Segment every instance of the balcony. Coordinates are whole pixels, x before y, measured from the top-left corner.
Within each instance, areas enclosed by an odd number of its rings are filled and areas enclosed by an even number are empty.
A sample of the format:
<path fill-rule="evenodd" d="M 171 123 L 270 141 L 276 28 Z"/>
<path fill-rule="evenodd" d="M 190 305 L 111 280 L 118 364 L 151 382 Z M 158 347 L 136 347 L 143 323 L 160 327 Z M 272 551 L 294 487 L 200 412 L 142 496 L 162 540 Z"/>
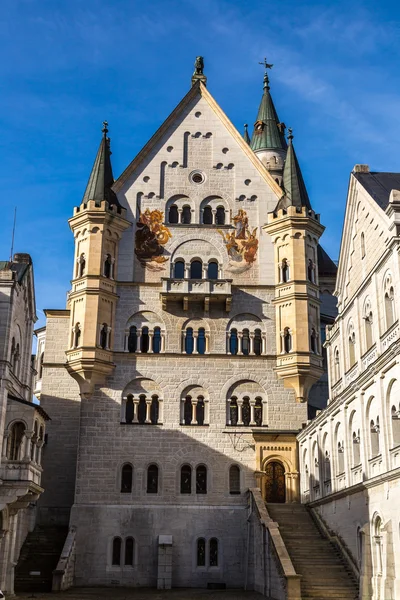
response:
<path fill-rule="evenodd" d="M 167 310 L 167 304 L 168 300 L 182 302 L 183 310 L 187 311 L 189 306 L 189 302 L 199 301 L 203 302 L 205 311 L 208 312 L 210 302 L 217 302 L 224 303 L 226 312 L 230 311 L 232 295 L 231 285 L 233 279 L 190 279 L 162 278 L 162 286 L 161 297 L 163 310 Z"/>
<path fill-rule="evenodd" d="M 351 479 L 352 485 L 354 485 L 362 482 L 363 480 L 363 468 L 361 464 L 354 466 L 351 469 Z"/>
<path fill-rule="evenodd" d="M 3 462 L 0 469 L 0 477 L 3 481 L 8 483 L 15 482 L 22 482 L 25 484 L 32 483 L 40 486 L 42 469 L 38 464 L 32 461 L 18 460 L 9 460 L 3 458 Z"/>
<path fill-rule="evenodd" d="M 389 347 L 393 343 L 399 339 L 400 330 L 398 320 L 380 337 L 381 345 L 381 352 L 385 352 Z"/>

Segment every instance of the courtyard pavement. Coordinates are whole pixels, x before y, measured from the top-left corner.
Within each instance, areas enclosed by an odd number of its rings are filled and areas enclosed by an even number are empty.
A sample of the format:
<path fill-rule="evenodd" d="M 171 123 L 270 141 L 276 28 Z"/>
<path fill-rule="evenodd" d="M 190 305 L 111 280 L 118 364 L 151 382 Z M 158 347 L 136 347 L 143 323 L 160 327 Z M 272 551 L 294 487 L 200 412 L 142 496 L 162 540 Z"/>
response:
<path fill-rule="evenodd" d="M 146 600 L 252 600 L 261 600 L 262 595 L 255 592 L 246 592 L 242 590 L 221 590 L 175 589 L 167 591 L 159 591 L 155 589 L 141 588 L 137 589 L 119 588 L 82 588 L 80 589 L 74 589 L 59 593 L 37 593 L 33 596 L 30 594 L 25 594 L 14 597 L 15 600 L 22 598 L 33 598 L 37 600 Z"/>

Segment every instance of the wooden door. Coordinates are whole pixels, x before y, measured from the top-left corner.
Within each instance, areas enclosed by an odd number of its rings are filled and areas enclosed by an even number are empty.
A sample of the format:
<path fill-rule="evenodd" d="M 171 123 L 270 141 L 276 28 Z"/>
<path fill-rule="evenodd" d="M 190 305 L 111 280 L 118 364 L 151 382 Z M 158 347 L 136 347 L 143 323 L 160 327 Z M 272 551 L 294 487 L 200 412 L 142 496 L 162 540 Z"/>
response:
<path fill-rule="evenodd" d="M 266 469 L 266 501 L 273 503 L 285 503 L 285 473 L 283 465 L 279 462 L 273 461 L 268 463 Z"/>

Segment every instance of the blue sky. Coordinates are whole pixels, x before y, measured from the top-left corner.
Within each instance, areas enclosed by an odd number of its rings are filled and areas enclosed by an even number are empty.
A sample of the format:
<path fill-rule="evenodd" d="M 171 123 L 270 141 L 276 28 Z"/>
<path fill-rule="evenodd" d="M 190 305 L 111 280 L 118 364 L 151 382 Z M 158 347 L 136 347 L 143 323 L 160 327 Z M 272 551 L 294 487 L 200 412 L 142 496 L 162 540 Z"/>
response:
<path fill-rule="evenodd" d="M 334 259 L 338 255 L 349 174 L 355 163 L 368 163 L 372 170 L 399 171 L 400 107 L 400 7 L 396 2 L 292 1 L 198 0 L 3 0 L 0 15 L 0 93 L 2 210 L 0 258 L 8 259 L 14 206 L 18 207 L 15 251 L 29 252 L 34 260 L 39 325 L 44 323 L 43 308 L 63 308 L 72 270 L 73 241 L 67 222 L 75 205 L 80 203 L 101 136 L 101 121 L 108 119 L 112 143 L 114 175 L 119 175 L 189 89 L 195 55 L 204 55 L 209 90 L 240 131 L 244 122 L 254 123 L 262 89 L 262 68 L 257 64 L 265 55 L 272 64 L 271 89 L 280 119 L 294 129 L 296 149 L 313 206 L 327 227 L 322 243 Z"/>

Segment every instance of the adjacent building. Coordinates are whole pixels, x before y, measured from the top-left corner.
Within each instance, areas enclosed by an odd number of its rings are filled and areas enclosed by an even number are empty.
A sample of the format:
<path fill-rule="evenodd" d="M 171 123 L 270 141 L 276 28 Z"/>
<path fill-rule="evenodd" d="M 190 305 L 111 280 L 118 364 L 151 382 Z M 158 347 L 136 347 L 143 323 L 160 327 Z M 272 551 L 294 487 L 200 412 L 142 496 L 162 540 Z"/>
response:
<path fill-rule="evenodd" d="M 400 173 L 371 172 L 367 165 L 356 165 L 351 174 L 341 247 L 336 292 L 339 314 L 333 326 L 327 329 L 326 342 L 329 370 L 329 405 L 298 435 L 301 471 L 301 501 L 308 503 L 337 538 L 352 562 L 361 584 L 360 599 L 400 599 L 400 374 L 399 358 L 400 340 L 399 318 L 400 266 L 399 258 L 400 208 Z"/>
<path fill-rule="evenodd" d="M 35 526 L 35 503 L 43 491 L 41 485 L 41 454 L 45 439 L 45 427 L 48 416 L 42 408 L 33 402 L 33 379 L 36 371 L 35 357 L 31 356 L 34 323 L 37 319 L 36 315 L 32 259 L 29 254 L 15 254 L 11 261 L 0 261 L 0 446 L 2 450 L 0 461 L 0 588 L 9 592 L 14 591 L 14 568 L 17 562 L 21 547 L 29 531 Z"/>

